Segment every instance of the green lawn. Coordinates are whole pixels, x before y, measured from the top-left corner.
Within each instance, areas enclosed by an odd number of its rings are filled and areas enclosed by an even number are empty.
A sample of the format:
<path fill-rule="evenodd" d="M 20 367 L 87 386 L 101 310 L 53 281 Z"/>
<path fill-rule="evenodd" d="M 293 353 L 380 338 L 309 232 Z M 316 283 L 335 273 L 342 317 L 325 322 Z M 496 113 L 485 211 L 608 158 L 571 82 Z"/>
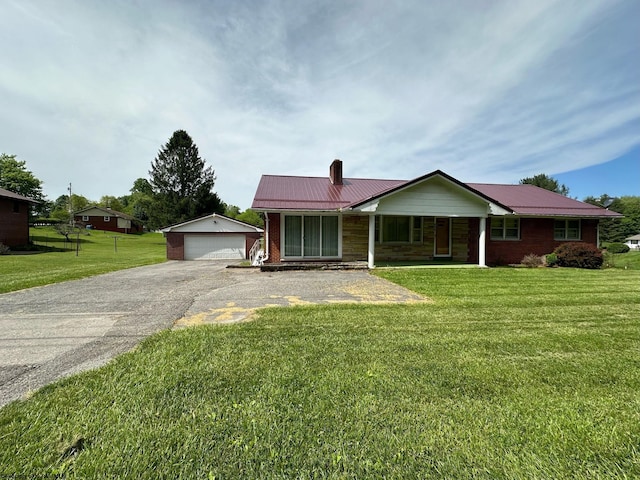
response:
<path fill-rule="evenodd" d="M 264 309 L 257 320 L 243 324 L 201 327 L 160 333 L 102 368 L 61 381 L 0 410 L 0 475 L 33 477 L 62 474 L 67 478 L 399 478 L 562 479 L 636 478 L 640 476 L 640 273 L 622 270 L 583 271 L 568 269 L 379 269 L 375 273 L 433 298 L 433 303 L 404 306 L 335 305 Z"/>
<path fill-rule="evenodd" d="M 79 249 L 76 243 L 67 243 L 62 235 L 58 234 L 50 227 L 37 227 L 30 230 L 31 237 L 36 244 L 53 250 L 29 255 L 0 255 L 0 294 L 21 289 L 85 277 L 138 266 L 159 263 L 166 260 L 166 243 L 161 233 L 148 233 L 140 235 L 126 235 L 103 231 L 84 231 L 80 236 Z"/>
<path fill-rule="evenodd" d="M 604 258 L 604 266 L 610 268 L 616 268 L 627 269 L 640 270 L 640 251 L 632 251 L 622 254 L 615 254 L 605 253 Z"/>

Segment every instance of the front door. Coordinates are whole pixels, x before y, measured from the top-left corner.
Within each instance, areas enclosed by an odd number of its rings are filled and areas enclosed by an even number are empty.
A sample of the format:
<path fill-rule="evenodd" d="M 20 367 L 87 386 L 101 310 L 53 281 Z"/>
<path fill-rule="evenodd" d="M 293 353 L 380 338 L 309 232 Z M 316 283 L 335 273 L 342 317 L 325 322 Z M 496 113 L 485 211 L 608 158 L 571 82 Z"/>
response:
<path fill-rule="evenodd" d="M 450 246 L 451 248 L 451 219 L 449 218 L 439 217 L 435 219 L 435 247 L 434 256 L 443 257 L 447 257 L 451 255 Z"/>

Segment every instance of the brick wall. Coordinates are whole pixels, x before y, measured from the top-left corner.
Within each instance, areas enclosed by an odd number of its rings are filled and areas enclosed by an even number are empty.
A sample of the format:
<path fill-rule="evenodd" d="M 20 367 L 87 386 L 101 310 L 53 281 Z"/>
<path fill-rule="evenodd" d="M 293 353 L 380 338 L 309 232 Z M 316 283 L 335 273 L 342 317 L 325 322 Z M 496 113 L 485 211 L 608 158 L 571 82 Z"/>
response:
<path fill-rule="evenodd" d="M 7 246 L 21 246 L 29 243 L 29 203 L 18 201 L 11 199 L 0 198 L 0 242 Z"/>
<path fill-rule="evenodd" d="M 564 241 L 554 240 L 554 219 L 524 218 L 520 221 L 521 240 L 490 240 L 491 218 L 487 223 L 486 259 L 487 265 L 502 265 L 520 262 L 524 256 L 531 253 L 542 255 L 550 253 Z M 432 260 L 434 249 L 434 225 L 435 221 L 433 217 L 425 217 L 423 221 L 423 244 L 375 244 L 375 261 L 409 261 Z M 453 218 L 451 222 L 451 258 L 455 261 L 477 264 L 479 257 L 478 245 L 479 231 L 479 218 Z M 342 261 L 366 261 L 368 248 L 368 215 L 343 215 L 343 226 Z M 271 213 L 269 217 L 269 256 L 268 263 L 277 263 L 281 261 L 280 246 L 280 215 Z M 596 245 L 598 220 L 584 219 L 581 223 L 582 241 Z"/>
<path fill-rule="evenodd" d="M 434 251 L 435 219 L 431 217 L 425 217 L 423 221 L 423 243 L 405 244 L 375 244 L 375 261 L 409 261 L 432 260 Z M 344 215 L 343 220 L 343 261 L 366 261 L 368 252 L 368 216 Z M 469 257 L 469 224 L 470 220 L 465 218 L 453 218 L 451 224 L 451 233 L 452 237 L 451 256 L 453 260 L 465 262 Z M 477 252 L 477 234 L 475 240 L 475 248 Z"/>
<path fill-rule="evenodd" d="M 365 215 L 344 215 L 342 227 L 342 260 L 346 262 L 361 261 L 366 261 L 368 257 L 368 240 L 369 218 Z"/>
<path fill-rule="evenodd" d="M 268 253 L 269 251 L 269 257 L 265 263 L 278 263 L 281 261 L 280 244 L 280 214 L 276 213 L 268 213 L 269 225 L 269 230 L 267 234 L 269 245 Z"/>
<path fill-rule="evenodd" d="M 471 219 L 465 218 L 453 218 L 451 224 L 451 254 L 452 260 L 460 262 L 469 262 L 470 251 L 469 248 L 470 228 L 469 224 Z M 477 236 L 474 241 L 476 250 L 478 247 Z"/>
<path fill-rule="evenodd" d="M 559 241 L 554 239 L 554 219 L 548 218 L 522 218 L 520 222 L 520 240 L 490 240 L 491 217 L 487 221 L 487 265 L 502 265 L 519 263 L 527 254 L 545 255 L 550 253 L 566 241 Z M 581 241 L 597 245 L 597 233 L 598 219 L 582 219 L 581 224 Z"/>
<path fill-rule="evenodd" d="M 184 233 L 179 233 L 167 232 L 166 234 L 166 238 L 167 260 L 184 260 Z"/>

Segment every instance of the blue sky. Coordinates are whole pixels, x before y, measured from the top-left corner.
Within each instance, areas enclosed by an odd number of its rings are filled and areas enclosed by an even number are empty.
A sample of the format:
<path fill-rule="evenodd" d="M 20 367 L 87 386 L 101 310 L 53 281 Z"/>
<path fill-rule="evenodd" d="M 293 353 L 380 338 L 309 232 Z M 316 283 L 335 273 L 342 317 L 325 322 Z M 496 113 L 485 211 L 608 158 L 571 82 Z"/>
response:
<path fill-rule="evenodd" d="M 125 195 L 138 177 L 147 177 L 151 161 L 177 128 L 188 131 L 217 175 L 216 190 L 225 202 L 249 208 L 261 174 L 326 175 L 332 159 L 342 158 L 346 177 L 412 179 L 439 168 L 462 181 L 509 183 L 540 173 L 550 174 L 569 187 L 571 196 L 640 195 L 638 171 L 640 142 L 640 46 L 637 26 L 640 4 L 637 0 L 572 0 L 446 1 L 402 0 L 181 1 L 173 0 L 1 0 L 0 15 L 0 152 L 17 155 L 44 184 L 44 193 L 52 200 L 65 193 L 70 181 L 75 192 L 96 201 L 103 195 Z"/>
<path fill-rule="evenodd" d="M 640 147 L 636 147 L 628 153 L 608 162 L 576 170 L 555 175 L 559 183 L 566 185 L 569 189 L 569 196 L 582 200 L 589 196 L 598 197 L 606 194 L 610 197 L 635 196 L 640 196 Z"/>

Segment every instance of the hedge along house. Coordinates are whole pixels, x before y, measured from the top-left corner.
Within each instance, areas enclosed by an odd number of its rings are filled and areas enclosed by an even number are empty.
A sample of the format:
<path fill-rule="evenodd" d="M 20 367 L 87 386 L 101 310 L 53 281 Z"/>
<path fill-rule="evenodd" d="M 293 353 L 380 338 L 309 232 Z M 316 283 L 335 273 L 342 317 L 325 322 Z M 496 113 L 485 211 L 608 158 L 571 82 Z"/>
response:
<path fill-rule="evenodd" d="M 206 216 L 161 229 L 166 238 L 167 254 L 167 260 L 202 260 L 221 259 L 252 260 L 257 253 L 263 232 L 261 228 L 217 214 Z"/>
<path fill-rule="evenodd" d="M 2 188 L 0 188 L 0 243 L 9 247 L 23 246 L 29 244 L 29 211 L 31 206 L 40 203 L 33 199 L 23 196 Z"/>
<path fill-rule="evenodd" d="M 374 268 L 376 262 L 427 262 L 442 259 L 482 266 L 519 263 L 526 254 L 545 255 L 564 242 L 579 241 L 599 245 L 598 223 L 601 218 L 621 217 L 617 213 L 529 185 L 466 184 L 438 170 L 410 181 L 343 178 L 341 160 L 336 160 L 331 164 L 329 178 L 262 175 L 251 208 L 265 214 L 266 241 L 265 263 L 312 261 L 343 262 L 367 261 L 369 268 Z"/>

